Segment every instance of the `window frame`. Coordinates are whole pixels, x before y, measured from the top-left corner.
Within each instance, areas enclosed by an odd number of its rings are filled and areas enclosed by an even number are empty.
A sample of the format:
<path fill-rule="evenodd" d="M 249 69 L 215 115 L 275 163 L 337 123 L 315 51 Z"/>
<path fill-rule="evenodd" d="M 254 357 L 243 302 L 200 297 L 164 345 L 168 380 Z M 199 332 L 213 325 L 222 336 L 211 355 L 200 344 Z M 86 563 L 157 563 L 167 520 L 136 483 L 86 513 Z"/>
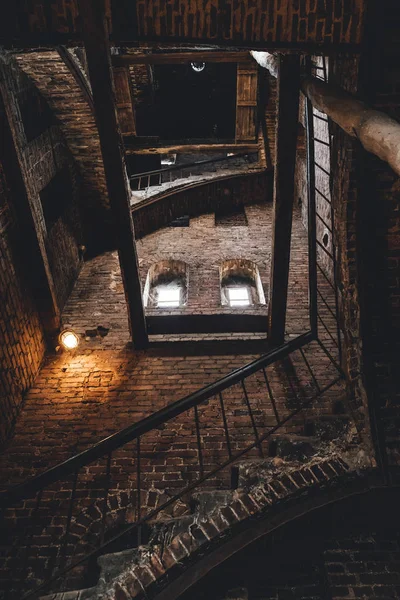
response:
<path fill-rule="evenodd" d="M 171 287 L 167 285 L 159 284 L 161 285 L 156 286 L 157 293 L 156 306 L 158 309 L 162 309 L 179 308 L 182 306 L 182 290 L 181 286 Z M 160 300 L 160 288 L 162 292 L 178 292 L 178 300 Z"/>
<path fill-rule="evenodd" d="M 229 307 L 233 308 L 240 307 L 247 307 L 253 305 L 252 299 L 252 295 L 248 285 L 229 285 L 225 286 L 225 291 L 228 301 Z M 245 290 L 246 294 L 246 298 L 231 298 L 231 291 L 237 291 L 240 290 Z"/>

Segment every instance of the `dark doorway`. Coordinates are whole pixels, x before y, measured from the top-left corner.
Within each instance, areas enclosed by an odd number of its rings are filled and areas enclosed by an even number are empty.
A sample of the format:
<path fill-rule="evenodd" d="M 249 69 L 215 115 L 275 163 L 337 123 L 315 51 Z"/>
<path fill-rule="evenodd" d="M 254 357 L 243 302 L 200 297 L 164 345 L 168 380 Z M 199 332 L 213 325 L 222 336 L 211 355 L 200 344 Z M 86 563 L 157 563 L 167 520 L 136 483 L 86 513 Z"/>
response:
<path fill-rule="evenodd" d="M 163 140 L 173 141 L 196 140 L 233 140 L 235 136 L 236 92 L 236 63 L 206 63 L 202 70 L 194 70 L 190 63 L 179 65 L 156 65 L 153 72 L 154 98 L 154 107 L 149 107 L 151 115 L 142 114 L 141 129 L 140 135 L 157 135 Z M 149 112 L 142 106 L 142 113 Z"/>

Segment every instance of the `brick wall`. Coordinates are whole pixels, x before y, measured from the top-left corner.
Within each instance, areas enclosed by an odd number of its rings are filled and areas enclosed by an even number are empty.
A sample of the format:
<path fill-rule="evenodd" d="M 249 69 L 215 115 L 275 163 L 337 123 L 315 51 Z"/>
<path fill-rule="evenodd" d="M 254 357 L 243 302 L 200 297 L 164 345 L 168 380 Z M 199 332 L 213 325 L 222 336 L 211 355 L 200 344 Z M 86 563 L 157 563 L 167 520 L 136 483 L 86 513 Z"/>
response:
<path fill-rule="evenodd" d="M 334 127 L 334 144 L 333 151 L 337 159 L 332 195 L 335 209 L 335 232 L 337 241 L 338 281 L 341 292 L 339 296 L 342 326 L 344 337 L 343 367 L 346 371 L 349 393 L 349 397 L 360 431 L 364 431 L 368 424 L 368 402 L 366 390 L 365 365 L 362 354 L 362 337 L 360 303 L 360 262 L 358 257 L 359 247 L 359 221 L 360 199 L 358 184 L 357 161 L 359 146 L 337 127 Z"/>
<path fill-rule="evenodd" d="M 340 321 L 343 338 L 342 366 L 346 373 L 348 389 L 348 401 L 359 430 L 366 442 L 369 438 L 369 413 L 365 379 L 366 365 L 363 358 L 360 301 L 360 227 L 362 206 L 360 192 L 360 172 L 358 166 L 359 144 L 348 136 L 334 123 L 330 124 L 332 136 L 331 141 L 327 123 L 318 117 L 327 117 L 314 109 L 314 136 L 323 142 L 331 143 L 330 148 L 319 142 L 314 143 L 315 161 L 315 186 L 324 196 L 316 191 L 316 209 L 321 218 L 316 218 L 317 240 L 333 254 L 332 240 L 336 248 L 338 296 Z M 359 58 L 350 54 L 337 56 L 330 63 L 329 80 L 335 82 L 352 93 L 356 93 L 358 88 Z M 296 197 L 300 203 L 303 222 L 307 223 L 307 198 L 308 194 L 306 157 L 298 152 L 296 168 Z M 333 282 L 333 262 L 319 246 L 317 250 L 318 263 Z M 322 58 L 313 57 L 313 63 L 322 66 Z M 334 310 L 335 302 L 333 295 L 328 301 Z M 328 232 L 328 245 L 324 244 L 324 234 Z M 334 225 L 332 235 L 326 225 L 332 229 L 332 218 Z M 316 74 L 322 76 L 321 71 L 317 69 Z M 328 201 L 332 202 L 333 214 L 330 205 Z M 322 304 L 319 298 L 319 309 Z"/>
<path fill-rule="evenodd" d="M 11 434 L 22 405 L 25 394 L 32 384 L 41 364 L 45 350 L 42 329 L 35 306 L 32 300 L 32 295 L 26 283 L 26 274 L 20 249 L 21 241 L 21 232 L 13 215 L 9 189 L 4 172 L 0 162 L 0 446 L 3 446 Z"/>
<path fill-rule="evenodd" d="M 79 175 L 82 188 L 82 193 L 80 202 L 85 238 L 85 244 L 92 251 L 112 247 L 113 241 L 110 232 L 110 212 L 99 139 L 94 116 L 83 93 L 79 87 L 69 69 L 64 63 L 57 51 L 49 51 L 15 55 L 21 69 L 29 77 L 48 103 L 57 121 L 59 131 L 62 135 L 75 162 Z"/>
<path fill-rule="evenodd" d="M 37 311 L 40 302 L 38 291 L 31 289 L 35 276 L 27 265 L 31 264 L 27 257 L 32 251 L 27 242 L 25 224 L 16 220 L 16 206 L 20 201 L 18 187 L 12 169 L 21 169 L 23 181 L 50 267 L 58 307 L 62 307 L 67 299 L 80 267 L 77 245 L 79 234 L 79 219 L 76 205 L 79 192 L 78 181 L 71 157 L 59 129 L 53 122 L 48 108 L 30 82 L 11 61 L 4 60 L 2 68 L 2 90 L 7 109 L 1 104 L 2 134 L 1 158 L 8 173 L 2 171 L 1 251 L 1 348 L 0 353 L 1 407 L 3 411 L 1 419 L 0 443 L 5 443 L 11 433 L 25 394 L 32 384 L 39 369 L 45 350 L 42 330 Z M 66 206 L 51 227 L 44 217 L 40 194 L 62 169 L 66 172 L 71 185 L 71 195 Z M 12 149 L 6 145 L 11 143 L 7 122 L 6 111 L 11 123 L 11 129 L 17 156 L 11 160 Z M 55 193 L 50 199 L 52 212 L 61 198 Z M 11 166 L 12 160 L 18 160 L 18 165 Z"/>
<path fill-rule="evenodd" d="M 369 384 L 373 391 L 372 404 L 382 425 L 382 433 L 385 439 L 390 464 L 400 464 L 400 440 L 399 383 L 398 368 L 400 352 L 399 338 L 397 333 L 400 323 L 400 282 L 398 277 L 400 262 L 400 223 L 399 202 L 400 196 L 398 178 L 387 165 L 371 155 L 362 158 L 361 180 L 365 185 L 361 187 L 362 217 L 362 251 L 365 258 L 363 266 L 364 298 L 364 357 L 370 378 Z M 397 1 L 386 0 L 383 6 L 378 8 L 376 17 L 379 28 L 373 26 L 371 35 L 378 35 L 374 42 L 379 50 L 366 57 L 363 85 L 368 99 L 376 108 L 386 112 L 396 119 L 400 119 L 399 81 L 400 77 L 400 41 L 399 34 L 400 20 Z"/>
<path fill-rule="evenodd" d="M 270 270 L 272 218 L 272 203 L 245 205 L 248 226 L 216 226 L 214 212 L 190 219 L 190 227 L 167 227 L 143 237 L 137 244 L 141 277 L 143 289 L 150 266 L 162 260 L 182 260 L 188 265 L 189 273 L 188 302 L 186 306 L 172 311 L 162 311 L 162 314 L 200 314 L 204 315 L 223 314 L 239 314 L 228 307 L 222 307 L 219 276 L 219 267 L 224 260 L 238 258 L 254 261 L 258 267 L 265 295 L 268 299 Z M 81 334 L 101 326 L 111 330 L 103 339 L 94 336 L 87 341 L 88 347 L 117 347 L 128 342 L 129 338 L 125 301 L 118 262 L 116 253 L 108 253 L 87 262 L 63 314 L 64 323 L 70 324 Z M 308 329 L 308 311 L 307 236 L 297 212 L 294 220 L 288 304 L 287 331 L 292 335 L 302 333 Z M 241 310 L 241 314 L 267 315 L 267 305 L 258 305 Z M 161 314 L 159 310 L 149 309 L 147 315 Z"/>
<path fill-rule="evenodd" d="M 269 42 L 312 42 L 332 44 L 361 42 L 364 4 L 363 0 L 358 0 L 352 4 L 344 2 L 335 3 L 328 1 L 322 5 L 315 2 L 307 3 L 290 0 L 265 2 L 258 0 L 251 2 L 241 2 L 237 0 L 229 0 L 222 3 L 216 0 L 203 3 L 200 11 L 198 3 L 185 0 L 173 3 L 156 0 L 140 0 L 137 4 L 138 36 L 143 39 L 174 38 L 193 40 L 208 40 L 243 43 L 256 43 L 263 40 Z M 114 27 L 126 32 L 131 15 L 123 7 L 120 13 L 114 21 Z"/>
<path fill-rule="evenodd" d="M 3 90 L 10 124 L 29 201 L 37 226 L 38 234 L 45 247 L 55 288 L 56 297 L 59 308 L 62 308 L 70 292 L 80 268 L 78 245 L 81 241 L 81 229 L 78 205 L 80 192 L 80 182 L 76 168 L 65 140 L 46 103 L 27 76 L 21 71 L 13 60 L 5 59 L 3 69 L 4 77 Z M 55 216 L 53 222 L 49 222 L 45 213 L 42 197 L 45 189 L 54 182 L 62 170 L 66 175 L 61 184 L 61 189 L 54 188 L 48 203 L 51 211 Z M 70 190 L 63 206 L 57 209 L 57 205 L 68 184 Z"/>
<path fill-rule="evenodd" d="M 174 219 L 183 215 L 194 217 L 216 209 L 252 203 L 272 201 L 272 186 L 273 176 L 272 171 L 266 172 L 250 172 L 250 164 L 246 173 L 223 175 L 220 180 L 207 182 L 199 176 L 198 186 L 192 185 L 185 189 L 184 185 L 190 183 L 190 178 L 184 179 L 184 174 L 181 183 L 181 189 L 177 188 L 175 192 L 171 189 L 159 194 L 144 199 L 138 196 L 138 192 L 134 193 L 132 199 L 133 218 L 136 238 L 141 238 L 167 225 Z M 222 172 L 216 169 L 216 175 Z M 191 184 L 195 183 L 192 178 Z"/>
<path fill-rule="evenodd" d="M 387 165 L 372 155 L 364 152 L 359 144 L 335 128 L 337 164 L 338 172 L 334 179 L 338 232 L 341 242 L 340 257 L 341 281 L 343 288 L 343 316 L 346 334 L 347 369 L 354 396 L 355 410 L 360 413 L 362 404 L 366 407 L 368 401 L 373 421 L 377 422 L 376 440 L 382 444 L 383 456 L 385 461 L 384 445 L 387 449 L 389 465 L 399 464 L 399 423 L 398 371 L 399 341 L 396 332 L 400 317 L 399 306 L 399 243 L 400 235 L 398 179 Z M 398 34 L 399 20 L 397 2 L 388 1 L 371 16 L 369 50 L 363 57 L 358 78 L 358 60 L 350 56 L 337 57 L 333 65 L 333 76 L 338 83 L 354 94 L 357 90 L 357 84 L 359 79 L 359 94 L 375 107 L 399 119 L 400 115 L 398 90 L 400 46 Z"/>
<path fill-rule="evenodd" d="M 345 0 L 336 1 L 326 0 L 322 3 L 315 0 L 310 2 L 291 0 L 234 0 L 180 1 L 144 0 L 137 2 L 137 11 L 130 1 L 118 2 L 118 11 L 113 5 L 112 18 L 110 8 L 111 2 L 106 0 L 106 13 L 116 39 L 172 39 L 237 43 L 251 46 L 261 41 L 284 43 L 324 43 L 328 44 L 359 43 L 362 37 L 363 16 L 365 4 L 364 0 L 356 0 L 352 3 Z M 26 1 L 10 7 L 5 14 L 1 35 L 6 40 L 14 40 L 30 34 L 39 41 L 42 35 L 51 31 L 64 37 L 64 41 L 78 38 L 80 28 L 79 14 L 76 0 L 63 0 L 57 3 L 53 1 L 49 6 L 39 1 L 32 5 Z"/>
<path fill-rule="evenodd" d="M 64 312 L 64 322 L 69 321 L 79 334 L 86 334 L 77 352 L 50 355 L 30 392 L 15 435 L 2 458 L 1 484 L 19 482 L 87 448 L 106 436 L 143 418 L 247 363 L 261 354 L 266 347 L 255 340 L 247 346 L 230 334 L 224 343 L 196 344 L 156 344 L 144 353 L 130 350 L 125 302 L 116 253 L 107 253 L 86 263 Z M 137 243 L 143 283 L 153 261 L 173 258 L 182 260 L 189 265 L 188 311 L 221 314 L 219 268 L 222 260 L 240 255 L 257 263 L 266 293 L 269 283 L 270 234 L 272 225 L 272 204 L 245 205 L 248 226 L 217 227 L 213 212 L 191 219 L 190 228 L 164 228 L 145 237 Z M 196 436 L 192 413 L 187 413 L 142 438 L 142 510 L 146 511 L 163 501 L 198 475 Z M 109 533 L 133 519 L 137 506 L 135 449 L 130 445 L 113 454 L 110 497 L 114 507 L 106 526 Z M 307 330 L 307 239 L 300 217 L 297 212 L 294 220 L 288 322 L 288 334 L 297 334 Z M 52 569 L 61 556 L 60 543 L 54 543 L 54 536 L 60 533 L 56 513 L 66 488 L 59 495 L 60 483 L 51 488 L 44 499 L 41 515 L 47 524 L 30 551 L 29 582 L 30 586 Z M 77 493 L 79 501 L 75 507 L 73 534 L 78 542 L 66 552 L 86 552 L 92 548 L 99 522 L 85 522 L 85 503 L 90 505 L 100 497 L 104 473 L 103 459 L 80 472 Z M 268 377 L 275 394 L 278 414 L 285 415 L 297 405 L 299 395 L 314 389 L 311 377 L 299 354 L 290 361 L 268 367 Z M 200 408 L 199 415 L 206 467 L 215 465 L 226 459 L 226 444 L 219 400 L 215 397 Z M 232 447 L 235 451 L 254 441 L 254 432 L 245 406 L 242 386 L 235 386 L 223 393 L 229 422 Z M 330 420 L 338 402 L 343 403 L 343 386 L 338 384 L 327 391 L 314 408 L 296 417 L 282 427 L 281 433 L 306 434 L 306 422 L 320 417 Z M 263 375 L 260 371 L 247 380 L 246 389 L 251 401 L 256 426 L 263 432 L 277 421 L 267 394 Z M 333 381 L 337 372 L 320 346 L 314 342 L 305 352 L 321 387 Z M 11 568 L 19 581 L 26 581 L 18 558 L 21 546 L 15 544 L 2 575 L 7 580 Z M 226 469 L 210 486 L 229 487 L 229 473 Z M 172 514 L 176 516 L 182 508 L 179 502 Z M 55 529 L 46 528 L 53 516 Z M 98 519 L 97 508 L 88 509 Z M 52 511 L 46 512 L 50 501 Z"/>

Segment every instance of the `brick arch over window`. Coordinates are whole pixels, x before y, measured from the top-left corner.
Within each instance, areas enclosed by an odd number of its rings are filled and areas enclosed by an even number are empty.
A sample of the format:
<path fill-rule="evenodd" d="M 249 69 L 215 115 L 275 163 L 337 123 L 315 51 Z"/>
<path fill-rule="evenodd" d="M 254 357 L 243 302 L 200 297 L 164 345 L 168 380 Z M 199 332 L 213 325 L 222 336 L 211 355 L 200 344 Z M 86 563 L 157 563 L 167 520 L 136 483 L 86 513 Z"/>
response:
<path fill-rule="evenodd" d="M 245 259 L 239 258 L 226 260 L 221 264 L 220 269 L 221 299 L 222 305 L 228 305 L 235 306 L 235 300 L 231 299 L 232 294 L 231 290 L 247 289 L 248 301 L 248 305 L 266 304 L 265 296 L 258 268 L 255 262 Z M 240 306 L 240 300 L 238 300 L 236 306 Z M 247 305 L 243 302 L 242 306 Z"/>
<path fill-rule="evenodd" d="M 167 309 L 177 307 L 186 306 L 188 295 L 189 267 L 184 261 L 170 259 L 161 261 L 152 265 L 149 270 L 147 276 L 144 290 L 143 299 L 145 307 Z"/>

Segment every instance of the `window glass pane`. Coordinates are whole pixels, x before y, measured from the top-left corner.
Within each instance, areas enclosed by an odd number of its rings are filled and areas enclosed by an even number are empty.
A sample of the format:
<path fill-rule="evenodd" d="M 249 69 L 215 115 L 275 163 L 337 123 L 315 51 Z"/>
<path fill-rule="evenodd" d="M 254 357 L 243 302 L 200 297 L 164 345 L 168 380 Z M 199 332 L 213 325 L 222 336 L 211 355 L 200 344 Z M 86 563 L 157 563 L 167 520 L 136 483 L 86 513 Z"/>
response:
<path fill-rule="evenodd" d="M 231 306 L 248 306 L 250 303 L 249 291 L 247 287 L 237 287 L 233 288 L 228 288 L 227 290 L 228 292 L 229 302 Z"/>
<path fill-rule="evenodd" d="M 173 288 L 161 286 L 157 288 L 157 307 L 179 307 L 180 303 L 180 288 L 178 287 Z"/>

